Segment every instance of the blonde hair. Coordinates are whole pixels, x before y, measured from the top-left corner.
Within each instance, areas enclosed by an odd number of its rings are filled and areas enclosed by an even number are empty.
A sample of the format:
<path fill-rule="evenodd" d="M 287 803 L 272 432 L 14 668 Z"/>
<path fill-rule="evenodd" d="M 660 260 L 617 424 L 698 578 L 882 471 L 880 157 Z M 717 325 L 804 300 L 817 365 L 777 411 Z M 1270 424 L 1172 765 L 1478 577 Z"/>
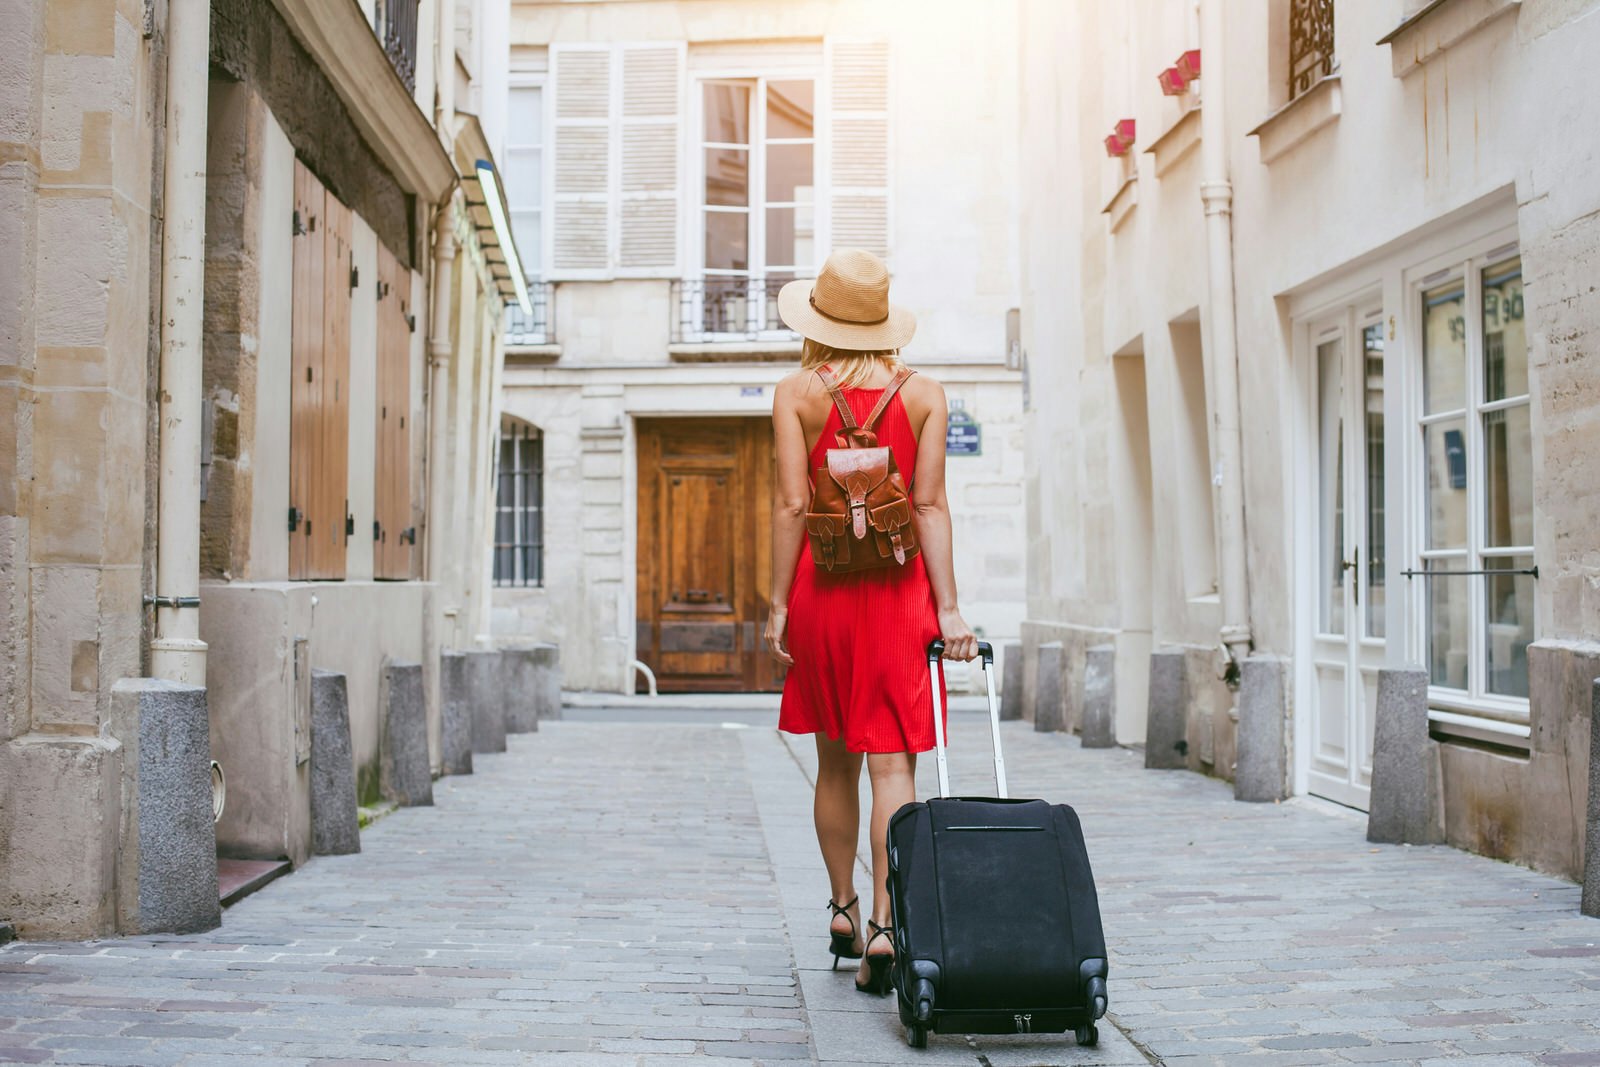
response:
<path fill-rule="evenodd" d="M 813 371 L 825 365 L 829 366 L 841 385 L 848 388 L 861 388 L 870 380 L 875 369 L 881 365 L 892 372 L 900 367 L 901 361 L 898 351 L 866 351 L 834 348 L 804 337 L 801 355 L 801 370 Z"/>

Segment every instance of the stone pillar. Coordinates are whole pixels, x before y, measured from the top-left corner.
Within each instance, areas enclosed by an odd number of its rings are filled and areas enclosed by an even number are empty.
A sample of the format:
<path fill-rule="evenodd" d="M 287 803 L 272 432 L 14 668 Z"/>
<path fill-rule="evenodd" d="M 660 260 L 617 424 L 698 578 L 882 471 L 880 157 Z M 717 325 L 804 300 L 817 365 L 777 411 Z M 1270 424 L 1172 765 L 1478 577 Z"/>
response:
<path fill-rule="evenodd" d="M 1062 730 L 1065 725 L 1065 709 L 1064 690 L 1066 670 L 1064 643 L 1057 641 L 1042 643 L 1038 646 L 1037 665 L 1036 701 L 1034 727 L 1037 732 L 1053 732 Z"/>
<path fill-rule="evenodd" d="M 1109 644 L 1090 647 L 1087 651 L 1084 679 L 1083 716 L 1081 731 L 1082 746 L 1086 748 L 1107 748 L 1115 746 L 1115 647 Z"/>
<path fill-rule="evenodd" d="M 353 753 L 350 730 L 346 676 L 342 673 L 313 669 L 311 688 L 311 746 L 310 769 L 312 852 L 323 855 L 346 854 L 360 851 L 359 821 Z"/>
<path fill-rule="evenodd" d="M 537 731 L 541 699 L 539 669 L 535 656 L 535 649 L 531 647 L 506 648 L 500 651 L 505 711 L 505 728 L 507 733 L 524 733 Z"/>
<path fill-rule="evenodd" d="M 215 928 L 220 922 L 206 690 L 200 687 L 151 678 L 120 679 L 112 688 L 111 730 L 124 747 L 121 825 L 117 869 L 117 928 L 120 933 L 193 932 Z"/>
<path fill-rule="evenodd" d="M 1000 714 L 1001 720 L 1019 720 L 1023 718 L 1024 667 L 1023 658 L 1023 647 L 1020 642 L 1008 642 L 1003 646 L 1002 653 L 1001 699 Z"/>
<path fill-rule="evenodd" d="M 1429 735 L 1427 707 L 1428 671 L 1418 667 L 1380 669 L 1377 689 L 1374 750 L 1367 840 L 1379 843 L 1433 844 L 1444 841 L 1438 784 L 1437 754 Z"/>
<path fill-rule="evenodd" d="M 421 663 L 396 663 L 388 664 L 384 671 L 384 698 L 385 726 L 381 762 L 385 795 L 401 806 L 424 806 L 433 804 L 425 702 Z"/>
<path fill-rule="evenodd" d="M 1235 798 L 1242 801 L 1261 802 L 1279 801 L 1287 796 L 1287 755 L 1284 689 L 1285 665 L 1281 658 L 1253 653 L 1242 662 L 1238 698 L 1239 716 L 1236 734 Z"/>
<path fill-rule="evenodd" d="M 1150 680 L 1146 738 L 1145 767 L 1155 769 L 1181 769 L 1187 767 L 1187 692 L 1186 655 L 1181 649 L 1169 649 L 1153 651 L 1150 658 Z"/>
<path fill-rule="evenodd" d="M 501 690 L 501 654 L 493 651 L 474 650 L 465 653 L 468 702 L 471 718 L 472 752 L 484 754 L 506 751 L 506 720 L 504 695 Z"/>
<path fill-rule="evenodd" d="M 1596 679 L 1593 685 L 1591 711 L 1589 772 L 1586 841 L 1586 857 L 1581 904 L 1581 913 L 1600 919 L 1600 679 Z"/>
<path fill-rule="evenodd" d="M 539 719 L 557 719 L 561 717 L 562 702 L 561 697 L 562 678 L 558 646 L 551 644 L 536 644 L 531 648 L 534 667 L 534 685 L 536 693 L 537 712 Z"/>
<path fill-rule="evenodd" d="M 452 775 L 472 773 L 472 721 L 467 674 L 468 658 L 462 652 L 446 651 L 441 653 L 440 670 L 441 730 L 441 757 L 442 773 Z"/>

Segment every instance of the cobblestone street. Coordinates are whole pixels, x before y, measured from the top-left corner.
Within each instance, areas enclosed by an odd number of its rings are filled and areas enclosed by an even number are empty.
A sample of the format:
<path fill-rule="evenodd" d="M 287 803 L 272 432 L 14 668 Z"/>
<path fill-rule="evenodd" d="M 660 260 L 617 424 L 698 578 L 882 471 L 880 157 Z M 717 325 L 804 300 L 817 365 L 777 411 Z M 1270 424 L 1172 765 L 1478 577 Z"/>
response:
<path fill-rule="evenodd" d="M 1097 1050 L 1077 1049 L 1068 1037 L 934 1038 L 926 1053 L 905 1049 L 891 1003 L 855 994 L 847 971 L 828 972 L 824 879 L 809 822 L 810 743 L 745 723 L 546 722 L 539 734 L 513 736 L 507 755 L 477 757 L 477 774 L 436 782 L 435 808 L 399 810 L 364 832 L 361 855 L 320 859 L 226 911 L 222 928 L 202 936 L 133 938 L 84 944 L 16 943 L 0 951 L 0 1062 L 119 1065 L 402 1063 L 657 1067 L 686 1057 L 707 1065 L 788 1063 L 1069 1064 L 1340 1063 L 1600 1064 L 1600 923 L 1577 916 L 1577 886 L 1446 848 L 1369 847 L 1360 817 L 1318 802 L 1236 805 L 1226 784 L 1182 772 L 1145 772 L 1137 752 L 1081 750 L 1074 739 L 1006 725 L 1013 793 L 1075 802 L 1084 818 L 1112 952 L 1111 1014 Z M 988 792 L 986 722 L 962 712 L 954 725 L 956 789 Z"/>

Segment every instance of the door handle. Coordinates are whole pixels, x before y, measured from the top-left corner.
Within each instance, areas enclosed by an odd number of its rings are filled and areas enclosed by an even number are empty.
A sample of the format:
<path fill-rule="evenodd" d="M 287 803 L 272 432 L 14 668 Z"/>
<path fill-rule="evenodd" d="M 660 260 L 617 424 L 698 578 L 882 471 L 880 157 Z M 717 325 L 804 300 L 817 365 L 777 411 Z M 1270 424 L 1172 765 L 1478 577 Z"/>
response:
<path fill-rule="evenodd" d="M 712 594 L 710 590 L 698 589 L 690 589 L 685 591 L 685 599 L 691 602 L 701 603 L 711 600 Z"/>
<path fill-rule="evenodd" d="M 1353 552 L 1353 559 L 1341 561 L 1341 572 L 1355 571 L 1353 589 L 1354 603 L 1359 606 L 1360 602 L 1360 581 L 1359 558 L 1359 546 Z"/>

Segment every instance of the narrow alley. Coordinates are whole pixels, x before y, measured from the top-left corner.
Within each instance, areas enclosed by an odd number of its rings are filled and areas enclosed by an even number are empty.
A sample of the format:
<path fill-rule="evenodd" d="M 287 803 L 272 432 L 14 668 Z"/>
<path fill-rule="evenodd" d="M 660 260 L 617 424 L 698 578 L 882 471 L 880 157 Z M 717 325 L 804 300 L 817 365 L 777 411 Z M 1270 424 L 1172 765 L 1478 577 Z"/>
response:
<path fill-rule="evenodd" d="M 1600 936 L 1578 912 L 1578 886 L 1446 847 L 1363 846 L 1364 819 L 1318 800 L 1239 805 L 1225 783 L 1192 774 L 1146 771 L 1136 749 L 1084 750 L 1070 734 L 1034 735 L 1028 723 L 1005 724 L 1013 793 L 1074 802 L 1085 822 L 1112 950 L 1111 1011 L 1096 1049 L 1078 1049 L 1067 1036 L 935 1038 L 923 1053 L 905 1048 L 891 1002 L 858 995 L 825 953 L 825 881 L 809 824 L 809 749 L 767 727 L 764 713 L 705 712 L 697 722 L 651 723 L 569 709 L 570 718 L 512 738 L 507 754 L 480 756 L 476 775 L 436 782 L 436 807 L 400 809 L 363 833 L 361 854 L 320 858 L 234 906 L 212 933 L 72 943 L 22 942 L 0 949 L 0 1062 L 130 1065 L 533 1064 L 552 1067 L 655 1067 L 691 1057 L 706 1067 L 797 1062 L 828 1064 L 1322 1064 L 1338 1062 L 1600 1065 Z M 957 792 L 989 790 L 984 718 L 963 710 L 954 718 L 952 768 Z"/>

